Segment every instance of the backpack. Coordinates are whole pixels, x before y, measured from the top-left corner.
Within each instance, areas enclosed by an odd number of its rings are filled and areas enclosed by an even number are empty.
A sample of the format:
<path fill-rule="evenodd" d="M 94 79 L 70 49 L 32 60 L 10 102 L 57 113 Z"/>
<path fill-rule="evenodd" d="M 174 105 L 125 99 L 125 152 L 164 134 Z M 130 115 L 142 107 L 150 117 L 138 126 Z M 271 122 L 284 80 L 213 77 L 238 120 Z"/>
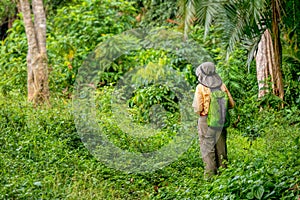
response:
<path fill-rule="evenodd" d="M 228 110 L 228 97 L 227 93 L 221 90 L 221 88 L 216 88 L 218 89 L 211 89 L 209 110 L 208 111 L 207 123 L 209 127 L 216 128 L 225 128 L 229 127 L 230 123 L 230 118 Z"/>

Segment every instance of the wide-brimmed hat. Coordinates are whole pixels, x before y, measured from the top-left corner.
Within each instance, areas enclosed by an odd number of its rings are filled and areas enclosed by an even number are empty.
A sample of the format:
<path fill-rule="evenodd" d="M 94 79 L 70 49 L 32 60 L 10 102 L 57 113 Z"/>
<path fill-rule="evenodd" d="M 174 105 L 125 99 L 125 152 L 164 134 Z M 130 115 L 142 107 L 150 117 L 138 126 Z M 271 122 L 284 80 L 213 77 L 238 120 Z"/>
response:
<path fill-rule="evenodd" d="M 217 88 L 221 86 L 222 84 L 222 80 L 220 76 L 216 73 L 216 69 L 214 63 L 210 62 L 205 62 L 203 63 L 197 67 L 196 72 L 196 76 L 198 77 L 198 81 L 203 85 L 210 88 Z"/>

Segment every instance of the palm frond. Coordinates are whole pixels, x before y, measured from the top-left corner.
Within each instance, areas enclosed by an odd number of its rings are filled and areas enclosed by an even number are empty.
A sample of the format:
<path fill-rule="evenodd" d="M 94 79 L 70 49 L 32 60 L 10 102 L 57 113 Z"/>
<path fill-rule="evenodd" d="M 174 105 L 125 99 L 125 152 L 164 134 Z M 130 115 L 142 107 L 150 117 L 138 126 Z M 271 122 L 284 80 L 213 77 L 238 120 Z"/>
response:
<path fill-rule="evenodd" d="M 179 8 L 178 13 L 181 18 L 182 16 L 184 31 L 184 38 L 187 39 L 188 32 L 189 28 L 193 22 L 194 21 L 195 13 L 195 1 L 193 0 L 179 0 L 178 3 Z"/>
<path fill-rule="evenodd" d="M 248 50 L 248 57 L 247 61 L 248 73 L 250 70 L 250 66 L 251 62 L 254 58 L 256 56 L 257 48 L 258 50 L 258 45 L 261 39 L 262 38 L 258 36 L 254 38 L 245 39 L 243 42 L 243 46 Z"/>
<path fill-rule="evenodd" d="M 248 64 L 250 63 L 250 59 L 253 59 L 257 46 L 260 37 L 263 33 L 266 28 L 265 21 L 267 21 L 265 17 L 264 8 L 265 4 L 265 0 L 251 0 L 245 1 L 233 0 L 228 3 L 224 5 L 224 10 L 225 16 L 222 20 L 224 25 L 225 30 L 224 31 L 225 37 L 228 40 L 227 45 L 227 59 L 237 43 L 244 43 L 245 46 L 248 46 L 249 53 L 248 60 Z"/>
<path fill-rule="evenodd" d="M 184 12 L 182 12 L 184 17 L 184 23 L 185 37 L 187 34 L 188 27 L 192 24 L 194 16 L 197 20 L 197 22 L 205 27 L 204 38 L 208 35 L 210 27 L 215 20 L 218 24 L 222 24 L 224 41 L 227 41 L 227 60 L 237 43 L 243 43 L 247 48 L 249 50 L 248 63 L 253 59 L 261 36 L 266 28 L 270 28 L 271 22 L 270 14 L 269 0 L 197 0 L 179 0 L 183 6 L 180 6 Z"/>
<path fill-rule="evenodd" d="M 297 65 L 300 65 L 300 50 L 297 50 L 292 47 L 293 46 L 289 46 L 285 48 L 282 56 L 284 61 Z"/>
<path fill-rule="evenodd" d="M 209 32 L 210 27 L 215 18 L 217 18 L 223 11 L 224 10 L 222 4 L 223 4 L 223 0 L 200 0 L 202 1 L 197 1 L 195 5 L 196 16 L 197 20 L 200 24 L 204 25 L 205 29 L 204 34 L 204 38 L 206 37 Z"/>
<path fill-rule="evenodd" d="M 185 12 L 186 16 L 184 22 L 184 35 L 185 39 L 187 38 L 188 30 L 189 26 L 192 24 L 194 16 L 195 16 L 195 5 L 194 0 L 187 0 L 186 6 L 185 8 Z"/>

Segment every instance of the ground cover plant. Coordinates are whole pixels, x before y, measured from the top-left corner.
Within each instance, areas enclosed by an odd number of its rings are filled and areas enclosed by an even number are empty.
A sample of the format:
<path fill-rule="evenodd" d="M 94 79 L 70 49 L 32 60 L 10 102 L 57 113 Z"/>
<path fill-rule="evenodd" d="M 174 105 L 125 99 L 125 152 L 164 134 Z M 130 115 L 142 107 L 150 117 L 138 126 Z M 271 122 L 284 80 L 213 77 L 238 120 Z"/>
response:
<path fill-rule="evenodd" d="M 77 135 L 71 111 L 71 102 L 57 99 L 55 104 L 50 107 L 42 107 L 35 109 L 20 98 L 21 97 L 1 97 L 1 173 L 1 184 L 0 195 L 1 199 L 91 199 L 297 199 L 299 194 L 299 124 L 295 116 L 288 110 L 272 113 L 272 111 L 263 111 L 260 117 L 255 120 L 253 125 L 260 126 L 261 136 L 250 142 L 249 137 L 244 136 L 245 132 L 238 129 L 230 128 L 228 138 L 229 164 L 227 169 L 223 169 L 221 175 L 216 176 L 212 181 L 203 180 L 203 164 L 201 160 L 198 141 L 196 135 L 192 145 L 178 160 L 166 167 L 152 173 L 130 174 L 107 167 L 93 157 L 83 145 Z M 261 118 L 271 115 L 266 124 L 260 125 Z M 286 112 L 287 114 L 285 118 L 280 117 Z"/>

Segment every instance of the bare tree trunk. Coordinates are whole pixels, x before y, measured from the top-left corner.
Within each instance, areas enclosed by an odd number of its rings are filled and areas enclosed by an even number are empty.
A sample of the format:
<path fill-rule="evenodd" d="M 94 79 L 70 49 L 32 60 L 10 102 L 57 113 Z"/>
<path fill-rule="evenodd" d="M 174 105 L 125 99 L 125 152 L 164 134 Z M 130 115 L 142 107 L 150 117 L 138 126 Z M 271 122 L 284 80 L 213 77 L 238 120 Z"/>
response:
<path fill-rule="evenodd" d="M 262 36 L 261 35 L 261 40 L 258 46 L 256 57 L 257 78 L 258 82 L 259 90 L 258 97 L 260 98 L 264 96 L 269 91 L 267 82 L 269 77 L 271 78 L 272 93 L 279 97 L 283 100 L 284 98 L 284 92 L 282 75 L 281 68 L 281 60 L 282 54 L 280 38 L 280 31 L 279 27 L 280 17 L 280 0 L 271 0 L 272 14 L 272 30 L 266 29 Z"/>
<path fill-rule="evenodd" d="M 267 28 L 264 33 L 261 37 L 261 41 L 259 42 L 258 49 L 256 56 L 256 61 L 257 77 L 259 89 L 258 96 L 260 98 L 264 96 L 265 94 L 269 92 L 268 84 L 267 82 L 269 77 L 271 78 L 271 82 L 272 90 L 273 94 L 274 94 L 282 99 L 283 99 L 284 95 L 283 90 L 282 78 L 281 74 L 280 65 L 278 62 L 278 52 L 274 47 L 273 42 L 270 31 Z"/>
<path fill-rule="evenodd" d="M 29 0 L 20 0 L 21 8 L 23 15 L 25 27 L 26 34 L 28 43 L 27 66 L 28 74 L 27 80 L 28 88 L 28 100 L 33 102 L 36 104 L 44 102 L 49 102 L 48 72 L 47 56 L 46 45 L 46 18 L 43 6 L 42 0 L 32 0 L 32 8 L 34 16 L 34 24 L 31 16 L 32 13 L 30 7 Z"/>
<path fill-rule="evenodd" d="M 265 33 L 261 36 L 261 39 L 258 45 L 258 48 L 257 53 L 255 58 L 256 60 L 256 64 L 257 78 L 259 91 L 258 92 L 258 97 L 259 99 L 265 95 L 268 91 L 267 77 L 268 75 L 268 63 L 266 55 L 267 53 L 267 43 Z"/>
<path fill-rule="evenodd" d="M 259 89 L 258 95 L 259 99 L 269 92 L 270 87 L 269 89 L 268 80 L 270 76 L 272 85 L 272 91 L 276 90 L 275 89 L 274 78 L 273 73 L 274 75 L 274 66 L 273 68 L 274 62 L 274 54 L 271 36 L 270 32 L 267 28 L 262 36 L 258 46 L 258 48 L 256 56 L 256 61 L 257 77 Z"/>

